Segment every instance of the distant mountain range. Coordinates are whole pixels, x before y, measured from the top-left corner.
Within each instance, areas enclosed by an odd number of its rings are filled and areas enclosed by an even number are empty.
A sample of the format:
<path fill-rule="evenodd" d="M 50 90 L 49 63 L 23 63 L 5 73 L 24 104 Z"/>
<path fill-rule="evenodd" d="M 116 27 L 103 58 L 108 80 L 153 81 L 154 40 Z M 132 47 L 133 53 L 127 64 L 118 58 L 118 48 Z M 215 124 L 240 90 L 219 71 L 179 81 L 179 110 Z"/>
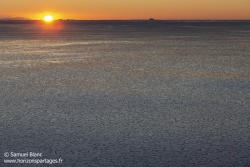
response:
<path fill-rule="evenodd" d="M 23 17 L 0 17 L 0 20 L 33 20 L 31 18 Z"/>

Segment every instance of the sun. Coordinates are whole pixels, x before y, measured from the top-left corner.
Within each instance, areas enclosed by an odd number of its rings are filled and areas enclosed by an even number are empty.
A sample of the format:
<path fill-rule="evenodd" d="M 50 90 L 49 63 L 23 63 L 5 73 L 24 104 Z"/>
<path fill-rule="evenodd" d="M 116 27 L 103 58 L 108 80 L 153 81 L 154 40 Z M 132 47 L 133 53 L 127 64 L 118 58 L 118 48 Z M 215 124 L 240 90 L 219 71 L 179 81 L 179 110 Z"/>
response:
<path fill-rule="evenodd" d="M 49 15 L 46 15 L 43 20 L 47 22 L 49 22 L 53 21 L 53 17 Z"/>

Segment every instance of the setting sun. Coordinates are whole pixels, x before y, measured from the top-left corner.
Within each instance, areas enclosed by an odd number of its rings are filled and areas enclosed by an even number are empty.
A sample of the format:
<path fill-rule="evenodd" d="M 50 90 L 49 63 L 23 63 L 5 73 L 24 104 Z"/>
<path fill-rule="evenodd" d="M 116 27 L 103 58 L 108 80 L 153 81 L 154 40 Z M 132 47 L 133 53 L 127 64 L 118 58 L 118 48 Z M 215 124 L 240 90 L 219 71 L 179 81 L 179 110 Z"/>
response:
<path fill-rule="evenodd" d="M 49 15 L 48 15 L 44 17 L 44 21 L 49 22 L 53 21 L 53 17 Z"/>

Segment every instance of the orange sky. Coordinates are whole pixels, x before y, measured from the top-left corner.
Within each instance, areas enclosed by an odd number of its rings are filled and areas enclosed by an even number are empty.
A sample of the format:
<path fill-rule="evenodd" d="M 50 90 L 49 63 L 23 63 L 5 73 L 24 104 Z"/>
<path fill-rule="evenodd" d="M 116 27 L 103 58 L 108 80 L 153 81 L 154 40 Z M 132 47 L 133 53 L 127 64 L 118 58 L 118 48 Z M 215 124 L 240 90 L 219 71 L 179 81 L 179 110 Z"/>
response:
<path fill-rule="evenodd" d="M 88 19 L 92 20 L 105 19 L 147 19 L 151 17 L 158 19 L 169 20 L 167 19 L 177 20 L 175 19 L 185 20 L 216 19 L 230 19 L 239 19 L 250 20 L 250 0 L 0 0 L 0 17 L 29 17 L 35 19 L 42 19 L 47 14 L 51 14 L 56 19 Z"/>

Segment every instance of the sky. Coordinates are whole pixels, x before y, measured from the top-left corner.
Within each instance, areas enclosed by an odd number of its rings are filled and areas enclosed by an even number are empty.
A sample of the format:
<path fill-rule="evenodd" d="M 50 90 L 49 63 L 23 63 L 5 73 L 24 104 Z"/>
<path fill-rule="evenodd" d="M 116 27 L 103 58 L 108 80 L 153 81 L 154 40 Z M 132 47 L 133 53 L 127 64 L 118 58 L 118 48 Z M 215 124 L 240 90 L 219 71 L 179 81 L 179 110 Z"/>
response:
<path fill-rule="evenodd" d="M 52 15 L 54 19 L 98 20 L 127 20 L 146 19 L 153 18 L 161 20 L 250 20 L 250 0 L 0 0 L 0 18 L 9 17 L 7 18 L 16 17 L 22 17 L 34 19 L 42 19 L 46 15 Z"/>

